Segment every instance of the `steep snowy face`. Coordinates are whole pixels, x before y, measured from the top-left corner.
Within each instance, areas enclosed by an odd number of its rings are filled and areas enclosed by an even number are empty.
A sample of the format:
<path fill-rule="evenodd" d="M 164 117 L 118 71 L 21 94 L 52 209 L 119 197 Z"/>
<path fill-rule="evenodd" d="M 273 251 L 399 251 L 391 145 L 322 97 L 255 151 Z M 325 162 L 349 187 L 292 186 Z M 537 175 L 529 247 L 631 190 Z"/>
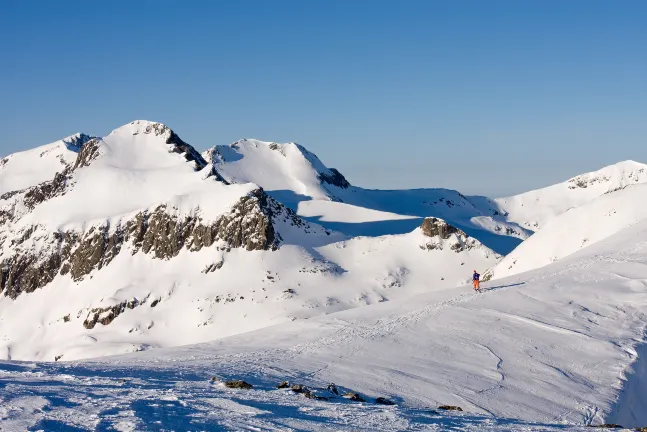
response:
<path fill-rule="evenodd" d="M 0 159 L 0 195 L 10 192 L 23 189 L 51 179 L 58 172 L 62 171 L 75 160 L 77 154 L 85 144 L 93 138 L 84 134 L 76 134 L 50 144 L 26 151 L 10 155 Z"/>
<path fill-rule="evenodd" d="M 501 278 L 542 267 L 589 246 L 635 224 L 647 220 L 647 206 L 643 204 L 647 195 L 647 184 L 634 184 L 602 195 L 581 206 L 573 208 L 547 221 L 544 226 L 507 256 L 490 273 L 488 277 Z"/>
<path fill-rule="evenodd" d="M 632 161 L 625 161 L 601 169 L 597 171 L 583 174 L 556 185 L 510 197 L 493 200 L 499 206 L 501 213 L 505 213 L 509 221 L 515 222 L 531 230 L 536 230 L 542 227 L 548 220 L 570 209 L 584 204 L 602 195 L 633 185 L 647 183 L 647 165 Z"/>
<path fill-rule="evenodd" d="M 341 173 L 334 169 L 329 169 L 313 154 L 300 145 L 293 143 L 282 144 L 248 139 L 244 139 L 228 146 L 217 146 L 204 153 L 205 158 L 211 162 L 213 166 L 229 183 L 245 183 L 249 182 L 261 185 L 266 191 L 277 191 L 288 192 L 311 199 L 334 199 L 334 191 L 338 188 L 344 189 L 351 186 Z"/>

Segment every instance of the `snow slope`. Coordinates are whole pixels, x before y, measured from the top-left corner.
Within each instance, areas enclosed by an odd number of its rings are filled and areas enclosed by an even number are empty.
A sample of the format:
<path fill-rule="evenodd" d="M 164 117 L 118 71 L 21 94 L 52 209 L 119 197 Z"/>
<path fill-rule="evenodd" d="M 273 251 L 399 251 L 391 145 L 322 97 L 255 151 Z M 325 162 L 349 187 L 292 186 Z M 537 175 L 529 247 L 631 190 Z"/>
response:
<path fill-rule="evenodd" d="M 438 233 L 423 233 L 421 219 L 407 234 L 354 239 L 307 222 L 264 193 L 255 183 L 232 182 L 231 173 L 218 170 L 163 124 L 137 120 L 115 130 L 107 136 L 94 138 L 81 145 L 76 158 L 66 160 L 63 169 L 46 182 L 29 181 L 30 187 L 2 195 L 0 207 L 0 357 L 13 360 L 68 360 L 208 341 L 288 321 L 307 318 L 466 283 L 473 268 L 484 269 L 494 266 L 501 257 L 475 239 L 437 219 Z M 293 151 L 308 155 L 304 149 L 294 146 Z M 307 167 L 316 157 L 310 154 Z M 335 174 L 320 168 L 326 176 Z"/>
<path fill-rule="evenodd" d="M 30 150 L 10 155 L 0 159 L 0 195 L 9 192 L 26 188 L 51 179 L 55 173 L 62 171 L 65 165 L 72 163 L 81 147 L 92 138 L 84 134 L 76 134 L 61 140 Z"/>
<path fill-rule="evenodd" d="M 272 196 L 308 220 L 351 236 L 373 236 L 409 233 L 418 226 L 424 217 L 431 216 L 441 218 L 458 227 L 499 253 L 508 253 L 532 232 L 506 220 L 498 213 L 496 204 L 481 199 L 473 201 L 456 191 L 443 189 L 427 189 L 391 191 L 369 190 L 353 186 L 337 170 L 328 168 L 313 154 L 300 145 L 293 143 L 282 144 L 245 139 L 227 146 L 217 146 L 202 154 L 228 182 L 237 183 L 252 182 L 261 186 Z"/>
<path fill-rule="evenodd" d="M 629 160 L 605 167 L 597 171 L 583 174 L 570 179 L 562 183 L 510 197 L 492 200 L 502 213 L 508 212 L 507 219 L 534 231 L 544 226 L 550 219 L 563 213 L 570 209 L 583 205 L 602 195 L 633 185 L 647 183 L 647 165 Z"/>
<path fill-rule="evenodd" d="M 606 238 L 632 225 L 647 219 L 647 206 L 642 204 L 647 196 L 647 183 L 628 186 L 616 191 L 607 193 L 580 206 L 573 208 L 547 221 L 544 226 L 507 256 L 492 270 L 491 275 L 497 278 L 505 277 L 544 266 L 561 259 L 579 250 Z"/>
<path fill-rule="evenodd" d="M 513 431 L 585 430 L 585 426 L 612 422 L 631 427 L 647 425 L 647 411 L 640 385 L 645 359 L 636 355 L 644 351 L 647 310 L 647 222 L 639 223 L 550 266 L 485 285 L 486 293 L 478 294 L 458 288 L 445 290 L 280 325 L 200 345 L 171 348 L 90 361 L 53 364 L 0 364 L 0 382 L 6 385 L 2 397 L 0 427 L 18 429 L 138 430 L 185 429 L 214 430 L 301 430 L 384 431 L 407 430 Z M 276 385 L 283 380 L 303 384 L 329 400 L 308 399 L 289 390 L 276 390 Z M 323 389 L 332 381 L 342 390 L 357 391 L 366 402 L 350 402 Z M 220 380 L 242 379 L 254 386 L 253 390 L 231 390 L 208 380 L 213 376 Z M 461 406 L 465 412 L 451 415 L 435 410 L 441 403 Z M 383 406 L 376 403 L 376 397 L 386 397 L 397 405 Z"/>

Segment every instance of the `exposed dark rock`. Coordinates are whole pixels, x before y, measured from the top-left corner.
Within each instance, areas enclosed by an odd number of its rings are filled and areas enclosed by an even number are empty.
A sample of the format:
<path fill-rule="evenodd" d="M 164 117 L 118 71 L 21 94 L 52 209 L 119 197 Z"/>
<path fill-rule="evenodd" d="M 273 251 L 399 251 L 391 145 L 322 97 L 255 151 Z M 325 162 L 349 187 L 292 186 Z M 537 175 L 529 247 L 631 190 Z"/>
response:
<path fill-rule="evenodd" d="M 184 248 L 193 251 L 212 246 L 216 241 L 225 242 L 228 248 L 244 248 L 248 250 L 277 250 L 282 240 L 274 228 L 275 219 L 280 218 L 285 222 L 307 230 L 310 226 L 293 212 L 269 197 L 260 188 L 241 198 L 228 213 L 224 214 L 212 222 L 205 222 L 199 215 L 199 208 L 196 216 L 178 216 L 175 210 L 162 205 L 151 211 L 140 212 L 131 219 L 115 226 L 105 225 L 91 227 L 85 232 L 74 231 L 47 233 L 35 225 L 14 236 L 12 243 L 14 254 L 1 262 L 0 292 L 14 299 L 21 293 L 33 291 L 48 284 L 58 274 L 71 276 L 73 280 L 79 281 L 94 270 L 99 270 L 108 265 L 128 244 L 133 254 L 142 252 L 160 259 L 169 259 L 175 256 Z M 64 189 L 63 177 L 57 173 L 58 180 L 31 189 L 27 194 L 32 196 L 32 205 Z M 23 249 L 19 246 L 36 235 L 46 246 L 37 251 Z M 204 272 L 214 271 L 222 267 L 222 261 L 208 266 Z M 93 146 L 91 141 L 80 152 L 90 152 Z"/>
<path fill-rule="evenodd" d="M 100 149 L 99 145 L 100 141 L 97 137 L 88 141 L 81 149 L 78 154 L 74 164 L 71 171 L 73 171 L 79 168 L 88 166 L 95 160 L 100 156 Z"/>
<path fill-rule="evenodd" d="M 252 385 L 244 381 L 240 380 L 235 380 L 231 381 L 225 381 L 224 384 L 226 387 L 234 389 L 252 389 L 253 387 Z"/>
<path fill-rule="evenodd" d="M 441 410 L 458 411 L 463 411 L 461 407 L 458 406 L 442 405 L 437 408 Z"/>
<path fill-rule="evenodd" d="M 157 306 L 160 302 L 162 300 L 158 299 L 156 299 L 151 302 L 150 307 L 153 308 Z"/>
<path fill-rule="evenodd" d="M 56 196 L 63 195 L 70 175 L 71 170 L 68 166 L 60 173 L 56 173 L 53 180 L 41 183 L 38 185 L 28 188 L 24 194 L 23 201 L 24 204 L 27 209 L 32 210 L 39 204 Z"/>
<path fill-rule="evenodd" d="M 432 217 L 426 217 L 423 221 L 421 228 L 424 235 L 430 237 L 434 237 L 438 236 L 442 239 L 447 239 L 454 233 L 458 233 L 464 236 L 468 236 L 464 232 L 456 228 L 444 221 L 444 220 Z"/>
<path fill-rule="evenodd" d="M 289 388 L 290 386 L 288 381 L 282 381 L 277 387 L 278 389 L 282 389 Z"/>
<path fill-rule="evenodd" d="M 86 329 L 93 329 L 97 323 L 104 325 L 108 325 L 116 318 L 127 309 L 133 309 L 143 303 L 135 299 L 128 301 L 124 301 L 114 306 L 99 308 L 92 308 L 83 324 Z"/>
<path fill-rule="evenodd" d="M 620 425 L 616 424 L 603 424 L 601 425 L 588 425 L 588 427 L 596 428 L 609 429 L 620 429 L 624 428 Z"/>
<path fill-rule="evenodd" d="M 327 387 L 327 390 L 331 393 L 336 394 L 334 395 L 339 395 L 339 391 L 337 387 L 334 383 L 329 383 Z"/>
<path fill-rule="evenodd" d="M 113 233 L 109 233 L 109 225 L 95 229 L 93 226 L 86 234 L 72 254 L 70 260 L 70 274 L 75 281 L 80 280 L 94 269 L 99 270 L 110 262 L 119 253 L 124 242 L 124 234 L 119 226 Z"/>
<path fill-rule="evenodd" d="M 343 397 L 350 400 L 358 402 L 365 402 L 365 401 L 360 394 L 353 392 L 346 392 L 348 393 L 344 393 Z"/>
<path fill-rule="evenodd" d="M 325 183 L 339 187 L 345 189 L 351 186 L 347 180 L 338 170 L 334 168 L 329 168 L 330 174 L 323 173 L 319 173 L 318 176 L 319 180 L 323 183 Z"/>
<path fill-rule="evenodd" d="M 304 393 L 304 396 L 309 399 L 318 400 L 323 400 L 321 401 L 329 400 L 329 398 L 324 396 L 317 395 L 317 394 L 311 391 L 308 391 Z"/>
<path fill-rule="evenodd" d="M 70 314 L 69 314 L 65 316 L 64 315 L 63 320 L 65 323 L 70 322 L 71 318 L 70 319 Z"/>
<path fill-rule="evenodd" d="M 59 355 L 55 356 L 55 362 L 59 361 L 63 356 L 64 355 Z"/>
<path fill-rule="evenodd" d="M 309 389 L 305 386 L 300 384 L 296 384 L 291 386 L 291 390 L 296 393 L 304 393 L 309 391 Z"/>
<path fill-rule="evenodd" d="M 395 403 L 383 397 L 378 397 L 375 402 L 378 404 L 387 405 L 395 405 Z"/>

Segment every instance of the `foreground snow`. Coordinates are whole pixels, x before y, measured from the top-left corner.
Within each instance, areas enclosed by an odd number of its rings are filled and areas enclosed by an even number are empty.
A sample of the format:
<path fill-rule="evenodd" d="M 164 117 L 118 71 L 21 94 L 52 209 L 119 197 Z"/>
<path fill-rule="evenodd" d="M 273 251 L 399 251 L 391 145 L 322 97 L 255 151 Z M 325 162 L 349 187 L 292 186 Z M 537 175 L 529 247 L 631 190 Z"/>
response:
<path fill-rule="evenodd" d="M 0 427 L 7 429 L 80 430 L 384 430 L 574 430 L 586 425 L 613 422 L 633 427 L 647 425 L 643 390 L 646 374 L 644 350 L 647 315 L 647 223 L 643 222 L 561 261 L 532 272 L 483 285 L 488 290 L 480 295 L 464 288 L 452 289 L 275 326 L 201 345 L 164 349 L 76 363 L 42 364 L 5 363 L 1 365 L 3 390 Z M 343 390 L 358 391 L 368 402 L 352 402 L 336 397 L 328 401 L 313 400 L 275 387 L 282 379 L 320 389 L 333 381 Z M 242 379 L 254 385 L 255 390 L 231 390 L 208 382 L 211 375 L 223 380 Z M 459 416 L 429 411 L 442 404 L 457 405 L 466 410 Z M 395 406 L 377 405 L 374 399 L 381 396 L 396 402 Z"/>
<path fill-rule="evenodd" d="M 82 366 L 63 367 L 54 365 L 0 364 L 0 383 L 3 387 L 3 395 L 0 399 L 0 429 L 10 431 L 181 431 L 185 430 L 218 431 L 376 431 L 551 431 L 568 429 L 565 425 L 544 424 L 466 413 L 453 414 L 435 409 L 379 405 L 372 402 L 357 403 L 340 398 L 333 401 L 319 401 L 306 398 L 290 391 L 264 387 L 252 390 L 233 390 L 208 382 L 209 367 L 201 368 L 178 366 L 171 369 L 89 368 Z M 567 427 L 571 431 L 584 431 L 588 429 Z"/>

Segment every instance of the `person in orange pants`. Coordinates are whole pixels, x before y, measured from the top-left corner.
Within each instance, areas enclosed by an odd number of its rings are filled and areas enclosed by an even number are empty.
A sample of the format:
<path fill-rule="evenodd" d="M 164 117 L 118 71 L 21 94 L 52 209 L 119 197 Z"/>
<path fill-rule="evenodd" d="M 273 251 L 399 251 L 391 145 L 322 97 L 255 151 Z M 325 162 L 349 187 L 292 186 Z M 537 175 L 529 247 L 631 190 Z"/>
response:
<path fill-rule="evenodd" d="M 474 269 L 473 278 L 473 285 L 475 290 L 480 291 L 480 275 Z"/>

